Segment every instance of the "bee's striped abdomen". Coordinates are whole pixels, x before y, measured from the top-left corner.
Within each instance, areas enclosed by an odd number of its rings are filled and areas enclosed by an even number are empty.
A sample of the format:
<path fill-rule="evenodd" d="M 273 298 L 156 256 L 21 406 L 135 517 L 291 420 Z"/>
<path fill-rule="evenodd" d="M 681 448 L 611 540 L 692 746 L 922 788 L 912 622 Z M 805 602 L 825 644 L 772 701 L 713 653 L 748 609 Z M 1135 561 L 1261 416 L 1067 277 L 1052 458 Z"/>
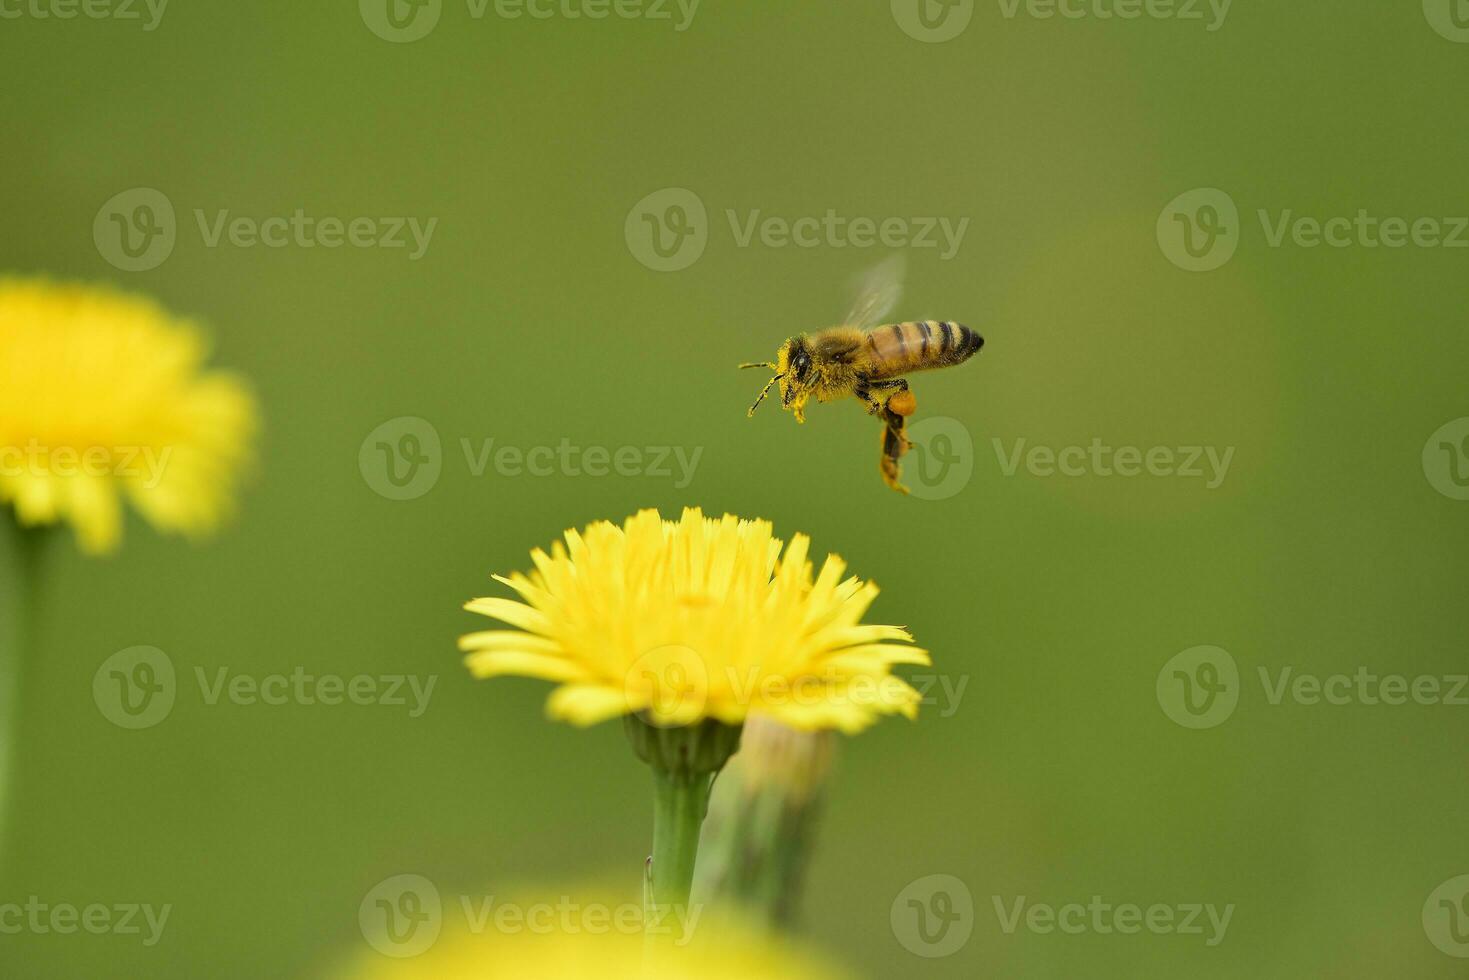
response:
<path fill-rule="evenodd" d="M 956 365 L 968 359 L 983 346 L 983 340 L 978 333 L 964 325 L 947 321 L 910 321 L 875 327 L 867 333 L 866 343 L 874 377 L 881 378 L 898 376 L 912 371 Z"/>

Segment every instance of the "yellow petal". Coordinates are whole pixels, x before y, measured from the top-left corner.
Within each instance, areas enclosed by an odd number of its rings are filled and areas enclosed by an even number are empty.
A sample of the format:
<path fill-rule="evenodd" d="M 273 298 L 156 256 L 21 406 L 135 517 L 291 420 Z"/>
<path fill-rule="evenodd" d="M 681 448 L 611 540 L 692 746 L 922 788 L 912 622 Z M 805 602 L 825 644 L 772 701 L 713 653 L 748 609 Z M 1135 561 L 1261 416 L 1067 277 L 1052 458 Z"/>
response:
<path fill-rule="evenodd" d="M 585 727 L 628 713 L 630 707 L 624 691 L 602 685 L 588 684 L 567 684 L 555 690 L 548 699 L 547 712 L 551 717 Z"/>
<path fill-rule="evenodd" d="M 486 597 L 475 599 L 465 605 L 466 610 L 497 619 L 519 628 L 530 632 L 543 634 L 549 631 L 549 624 L 544 614 L 530 606 L 503 598 Z"/>
<path fill-rule="evenodd" d="M 520 649 L 543 653 L 560 653 L 560 645 L 554 640 L 547 637 L 515 630 L 488 630 L 466 634 L 459 639 L 458 643 L 460 651 L 487 650 Z"/>
<path fill-rule="evenodd" d="M 482 650 L 466 655 L 465 661 L 474 676 L 481 678 L 510 675 L 532 677 L 558 682 L 587 680 L 589 676 L 585 669 L 575 663 L 564 658 L 526 651 L 506 650 Z"/>

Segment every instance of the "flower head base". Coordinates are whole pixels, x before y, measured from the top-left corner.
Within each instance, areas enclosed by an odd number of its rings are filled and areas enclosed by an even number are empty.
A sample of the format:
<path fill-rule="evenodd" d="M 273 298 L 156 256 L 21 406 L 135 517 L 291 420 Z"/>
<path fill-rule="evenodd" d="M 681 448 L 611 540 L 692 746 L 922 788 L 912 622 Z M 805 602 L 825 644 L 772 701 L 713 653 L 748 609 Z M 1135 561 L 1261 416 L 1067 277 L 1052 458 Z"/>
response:
<path fill-rule="evenodd" d="M 163 530 L 195 535 L 210 531 L 232 510 L 232 485 L 248 453 L 257 418 L 253 398 L 234 377 L 201 369 L 206 352 L 198 331 L 188 322 L 175 320 L 151 301 L 94 288 L 56 285 L 40 281 L 0 280 L 0 504 L 12 503 L 23 526 L 71 522 L 83 549 L 95 553 L 113 550 L 121 536 L 121 497 L 126 496 L 148 521 Z"/>
<path fill-rule="evenodd" d="M 683 726 L 710 719 L 737 726 L 752 714 L 769 716 L 797 729 L 859 731 L 886 713 L 914 717 L 920 694 L 891 672 L 893 665 L 930 663 L 903 628 L 859 622 L 877 594 L 877 586 L 844 575 L 845 563 L 833 554 L 814 577 L 805 535 L 795 535 L 787 548 L 767 521 L 705 518 L 698 509 L 687 509 L 678 522 L 662 520 L 656 510 L 644 510 L 619 525 L 599 521 L 553 545 L 551 552 L 533 551 L 534 572 L 495 578 L 515 590 L 521 599 L 480 598 L 465 607 L 516 628 L 467 634 L 459 641 L 476 676 L 523 675 L 559 682 L 547 705 L 550 715 L 582 726 L 635 712 L 656 726 Z"/>

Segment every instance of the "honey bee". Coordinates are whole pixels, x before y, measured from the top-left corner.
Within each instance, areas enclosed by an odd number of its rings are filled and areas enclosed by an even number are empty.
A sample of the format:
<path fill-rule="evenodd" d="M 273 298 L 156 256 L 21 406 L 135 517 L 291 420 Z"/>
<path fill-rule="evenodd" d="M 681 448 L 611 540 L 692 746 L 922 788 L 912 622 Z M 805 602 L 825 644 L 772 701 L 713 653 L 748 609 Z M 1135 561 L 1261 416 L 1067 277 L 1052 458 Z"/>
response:
<path fill-rule="evenodd" d="M 953 366 L 965 362 L 982 348 L 984 341 L 976 331 L 956 322 L 928 320 L 878 324 L 895 306 L 901 290 L 902 259 L 893 256 L 864 275 L 855 306 L 843 324 L 814 333 L 792 336 L 781 345 L 773 362 L 743 363 L 740 368 L 769 368 L 775 372 L 746 413 L 751 417 L 774 385 L 779 384 L 782 407 L 793 412 L 798 422 L 805 422 L 804 408 L 812 395 L 821 403 L 853 396 L 884 423 L 879 469 L 886 486 L 903 493 L 910 492 L 899 481 L 901 456 L 912 446 L 905 434 L 906 419 L 916 411 L 916 401 L 904 375 L 916 371 Z"/>

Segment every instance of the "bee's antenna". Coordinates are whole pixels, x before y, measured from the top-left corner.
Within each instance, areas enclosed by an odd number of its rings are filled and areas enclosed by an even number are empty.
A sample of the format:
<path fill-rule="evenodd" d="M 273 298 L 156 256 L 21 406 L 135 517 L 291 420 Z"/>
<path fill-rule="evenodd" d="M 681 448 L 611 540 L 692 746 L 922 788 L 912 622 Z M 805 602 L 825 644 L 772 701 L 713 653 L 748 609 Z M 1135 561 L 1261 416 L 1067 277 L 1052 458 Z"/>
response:
<path fill-rule="evenodd" d="M 767 368 L 774 369 L 778 367 L 774 362 L 752 362 L 748 363 L 740 363 L 739 369 L 762 368 Z"/>
<path fill-rule="evenodd" d="M 771 378 L 766 384 L 755 401 L 750 407 L 747 413 L 747 417 L 752 417 L 755 411 L 766 396 L 769 390 L 783 377 L 783 373 L 778 373 Z M 742 365 L 756 367 L 765 365 Z"/>

